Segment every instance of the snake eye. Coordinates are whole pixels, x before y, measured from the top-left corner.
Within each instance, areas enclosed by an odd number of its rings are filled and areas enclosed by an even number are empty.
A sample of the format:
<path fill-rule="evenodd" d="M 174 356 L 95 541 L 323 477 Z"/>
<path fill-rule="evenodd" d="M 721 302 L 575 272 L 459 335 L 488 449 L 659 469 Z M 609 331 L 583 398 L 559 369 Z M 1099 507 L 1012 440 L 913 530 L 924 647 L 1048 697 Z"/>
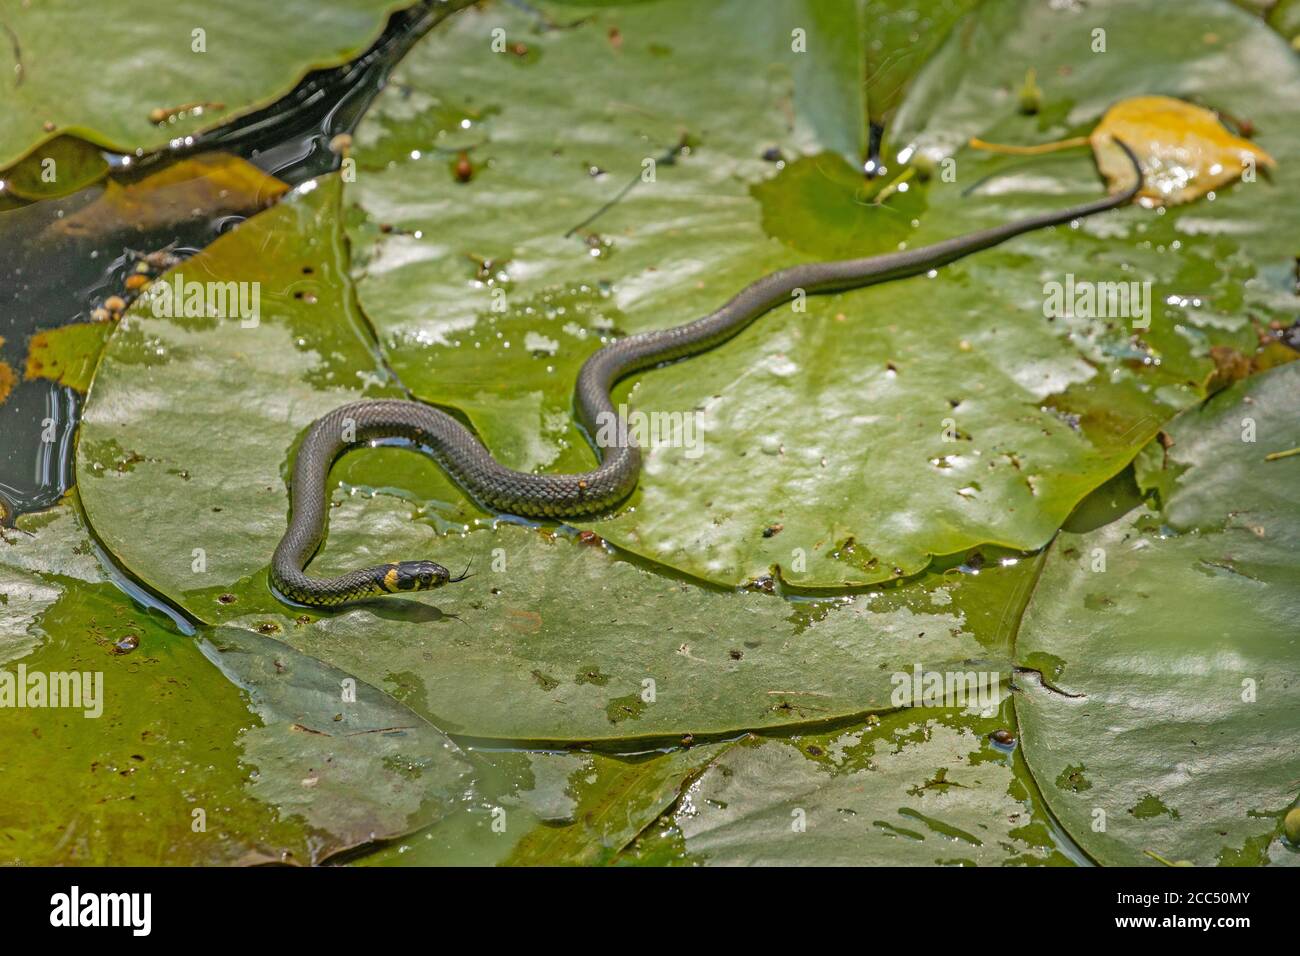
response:
<path fill-rule="evenodd" d="M 446 580 L 449 575 L 445 568 L 432 561 L 406 561 L 399 563 L 397 571 L 397 590 L 426 590 L 440 587 Z"/>

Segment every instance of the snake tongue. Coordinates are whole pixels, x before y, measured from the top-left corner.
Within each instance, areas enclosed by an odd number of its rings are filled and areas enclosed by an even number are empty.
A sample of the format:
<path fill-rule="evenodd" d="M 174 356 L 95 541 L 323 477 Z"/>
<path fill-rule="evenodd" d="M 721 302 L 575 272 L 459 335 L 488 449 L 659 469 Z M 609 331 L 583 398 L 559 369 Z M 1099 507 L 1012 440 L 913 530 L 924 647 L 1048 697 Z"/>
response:
<path fill-rule="evenodd" d="M 469 569 L 472 564 L 472 556 L 467 564 L 465 570 L 458 576 L 451 578 L 448 583 L 457 583 L 466 579 L 470 576 Z"/>

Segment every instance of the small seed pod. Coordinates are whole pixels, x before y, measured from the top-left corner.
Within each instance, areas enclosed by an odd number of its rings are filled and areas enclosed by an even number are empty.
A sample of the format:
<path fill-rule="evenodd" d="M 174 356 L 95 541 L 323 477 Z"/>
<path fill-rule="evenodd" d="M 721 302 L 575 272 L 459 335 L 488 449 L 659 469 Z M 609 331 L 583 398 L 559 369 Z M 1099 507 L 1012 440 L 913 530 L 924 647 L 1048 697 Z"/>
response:
<path fill-rule="evenodd" d="M 453 165 L 453 173 L 456 180 L 461 183 L 467 183 L 473 178 L 474 172 L 474 168 L 469 158 L 467 153 L 462 151 L 458 155 L 457 159 Z"/>

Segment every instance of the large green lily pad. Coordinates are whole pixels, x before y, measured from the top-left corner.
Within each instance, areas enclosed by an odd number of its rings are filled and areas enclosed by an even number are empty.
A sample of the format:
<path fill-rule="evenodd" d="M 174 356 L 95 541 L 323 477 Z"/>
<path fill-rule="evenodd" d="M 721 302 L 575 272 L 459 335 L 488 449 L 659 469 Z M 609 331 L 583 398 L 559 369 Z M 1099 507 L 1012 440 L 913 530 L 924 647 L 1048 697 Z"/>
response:
<path fill-rule="evenodd" d="M 1100 188 L 1090 156 L 1055 158 L 964 196 L 978 169 L 1001 167 L 962 155 L 957 183 L 940 178 L 872 207 L 869 187 L 845 188 L 853 173 L 787 107 L 794 92 L 786 20 L 754 17 L 751 4 L 694 5 L 665 1 L 594 10 L 579 25 L 539 33 L 525 12 L 467 10 L 420 41 L 356 132 L 357 178 L 345 186 L 358 295 L 392 367 L 418 398 L 461 409 L 502 462 L 521 469 L 567 470 L 589 466 L 593 456 L 571 418 L 571 390 L 579 365 L 603 340 L 695 319 L 768 270 L 849 242 L 862 254 L 930 241 L 1093 196 Z M 806 313 L 777 308 L 732 342 L 700 357 L 635 377 L 615 393 L 637 411 L 699 416 L 700 445 L 654 448 L 634 496 L 612 518 L 580 523 L 626 550 L 696 578 L 731 586 L 774 572 L 800 589 L 863 585 L 915 573 L 936 554 L 954 554 L 985 542 L 1029 550 L 1044 545 L 1079 499 L 1121 469 L 1169 416 L 1204 394 L 1214 343 L 1249 351 L 1256 345 L 1242 303 L 1262 317 L 1288 315 L 1280 246 L 1258 223 L 1260 211 L 1298 192 L 1289 170 L 1273 183 L 1244 184 L 1176 218 L 1131 208 L 1085 224 L 1036 234 L 925 276 L 808 302 Z M 1225 56 L 1251 66 L 1233 74 L 1237 88 L 1264 98 L 1300 83 L 1294 62 L 1250 57 L 1250 40 L 1278 44 L 1266 27 L 1215 7 L 1168 28 L 1201 37 L 1206 17 L 1226 19 L 1223 47 L 1154 48 L 1174 90 L 1192 96 L 1204 70 Z M 1126 278 L 1153 274 L 1151 331 L 1137 335 L 1126 321 L 1043 317 L 1046 281 L 1071 273 L 1094 282 Z M 1146 93 L 1152 48 L 1115 43 L 1104 68 L 1060 85 L 1081 102 L 1076 122 L 1096 119 L 1116 95 Z M 936 72 L 971 89 L 987 131 L 1014 133 L 1015 104 L 988 104 L 989 71 L 960 55 L 956 36 L 920 75 L 927 104 Z M 1283 154 L 1296 125 L 1281 122 L 1294 101 L 1275 99 L 1262 144 Z M 830 191 L 829 212 L 810 227 L 791 226 L 790 209 L 806 209 L 819 190 Z M 479 37 L 498 23 L 527 53 L 494 53 Z M 968 118 L 960 112 L 932 135 L 963 142 Z M 475 172 L 468 184 L 454 176 L 454 154 L 465 148 Z M 921 116 L 909 98 L 899 110 L 902 129 L 919 129 Z M 1092 54 L 1060 43 L 1059 60 L 1070 67 Z M 788 159 L 783 170 L 759 157 L 775 145 Z M 1103 25 L 1122 14 L 1104 4 L 1091 13 Z M 646 159 L 658 159 L 653 183 L 640 180 Z M 841 77 L 843 58 L 827 56 L 823 68 Z M 594 63 L 604 79 L 595 91 L 587 80 Z"/>
<path fill-rule="evenodd" d="M 1295 407 L 1300 371 L 1294 363 L 1242 382 L 1177 419 L 1168 430 L 1174 444 L 1145 452 L 1137 476 L 1147 488 L 1159 489 L 1164 508 L 1140 507 L 1122 519 L 1085 533 L 1063 532 L 1054 544 L 1025 616 L 1015 652 L 1023 664 L 1040 669 L 1043 679 L 1029 678 L 1019 705 L 1027 759 L 1055 816 L 1094 859 L 1106 864 L 1153 864 L 1156 857 L 1200 864 L 1300 864 L 1300 851 L 1284 843 L 1281 818 L 1300 794 L 1296 771 L 1296 716 L 1300 711 L 1300 641 L 1295 624 L 1300 610 L 1300 456 L 1267 460 L 1266 454 L 1300 446 Z"/>
<path fill-rule="evenodd" d="M 286 94 L 310 70 L 340 65 L 360 54 L 377 38 L 392 13 L 412 5 L 415 0 L 336 0 L 325 5 L 306 0 L 269 4 L 254 0 L 236 0 L 215 4 L 184 0 L 161 5 L 140 0 L 119 0 L 110 7 L 92 8 L 75 0 L 0 0 L 0 171 L 62 136 L 74 136 L 119 153 L 151 152 L 268 105 Z"/>
<path fill-rule="evenodd" d="M 868 91 L 868 111 L 872 122 L 888 130 L 913 77 L 942 43 L 955 23 L 977 4 L 976 0 L 943 0 L 922 4 L 911 3 L 906 0 L 857 0 L 863 7 L 865 29 L 862 41 L 865 48 L 866 84 Z"/>

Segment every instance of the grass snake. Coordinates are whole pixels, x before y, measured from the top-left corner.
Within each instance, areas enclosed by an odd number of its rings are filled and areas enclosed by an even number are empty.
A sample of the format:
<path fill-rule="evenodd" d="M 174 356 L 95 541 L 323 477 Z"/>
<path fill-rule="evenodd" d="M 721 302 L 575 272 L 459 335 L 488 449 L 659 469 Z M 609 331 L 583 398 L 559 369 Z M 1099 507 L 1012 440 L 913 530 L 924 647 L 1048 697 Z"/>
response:
<path fill-rule="evenodd" d="M 384 439 L 403 438 L 425 449 L 466 493 L 484 507 L 503 513 L 540 518 L 572 517 L 610 510 L 635 489 L 642 461 L 637 443 L 618 429 L 619 438 L 602 446 L 595 438 L 599 423 L 616 420 L 609 390 L 619 379 L 638 370 L 698 354 L 732 338 L 762 314 L 798 293 L 834 292 L 919 274 L 1031 231 L 1114 209 L 1131 201 L 1143 184 L 1140 163 L 1128 145 L 1115 140 L 1134 167 L 1137 181 L 1125 190 L 1101 199 L 987 228 L 919 248 L 865 258 L 803 264 L 775 271 L 753 282 L 714 313 L 677 327 L 627 336 L 610 343 L 585 360 L 575 386 L 576 415 L 601 462 L 596 469 L 578 474 L 531 474 L 504 468 L 469 430 L 446 412 L 415 401 L 366 399 L 336 409 L 312 423 L 296 455 L 290 486 L 291 518 L 271 564 L 271 583 L 282 597 L 301 604 L 330 607 L 385 594 L 433 589 L 462 579 L 431 560 L 404 560 L 348 572 L 328 580 L 309 577 L 303 571 L 325 538 L 329 500 L 326 481 L 332 464 L 346 449 Z"/>

